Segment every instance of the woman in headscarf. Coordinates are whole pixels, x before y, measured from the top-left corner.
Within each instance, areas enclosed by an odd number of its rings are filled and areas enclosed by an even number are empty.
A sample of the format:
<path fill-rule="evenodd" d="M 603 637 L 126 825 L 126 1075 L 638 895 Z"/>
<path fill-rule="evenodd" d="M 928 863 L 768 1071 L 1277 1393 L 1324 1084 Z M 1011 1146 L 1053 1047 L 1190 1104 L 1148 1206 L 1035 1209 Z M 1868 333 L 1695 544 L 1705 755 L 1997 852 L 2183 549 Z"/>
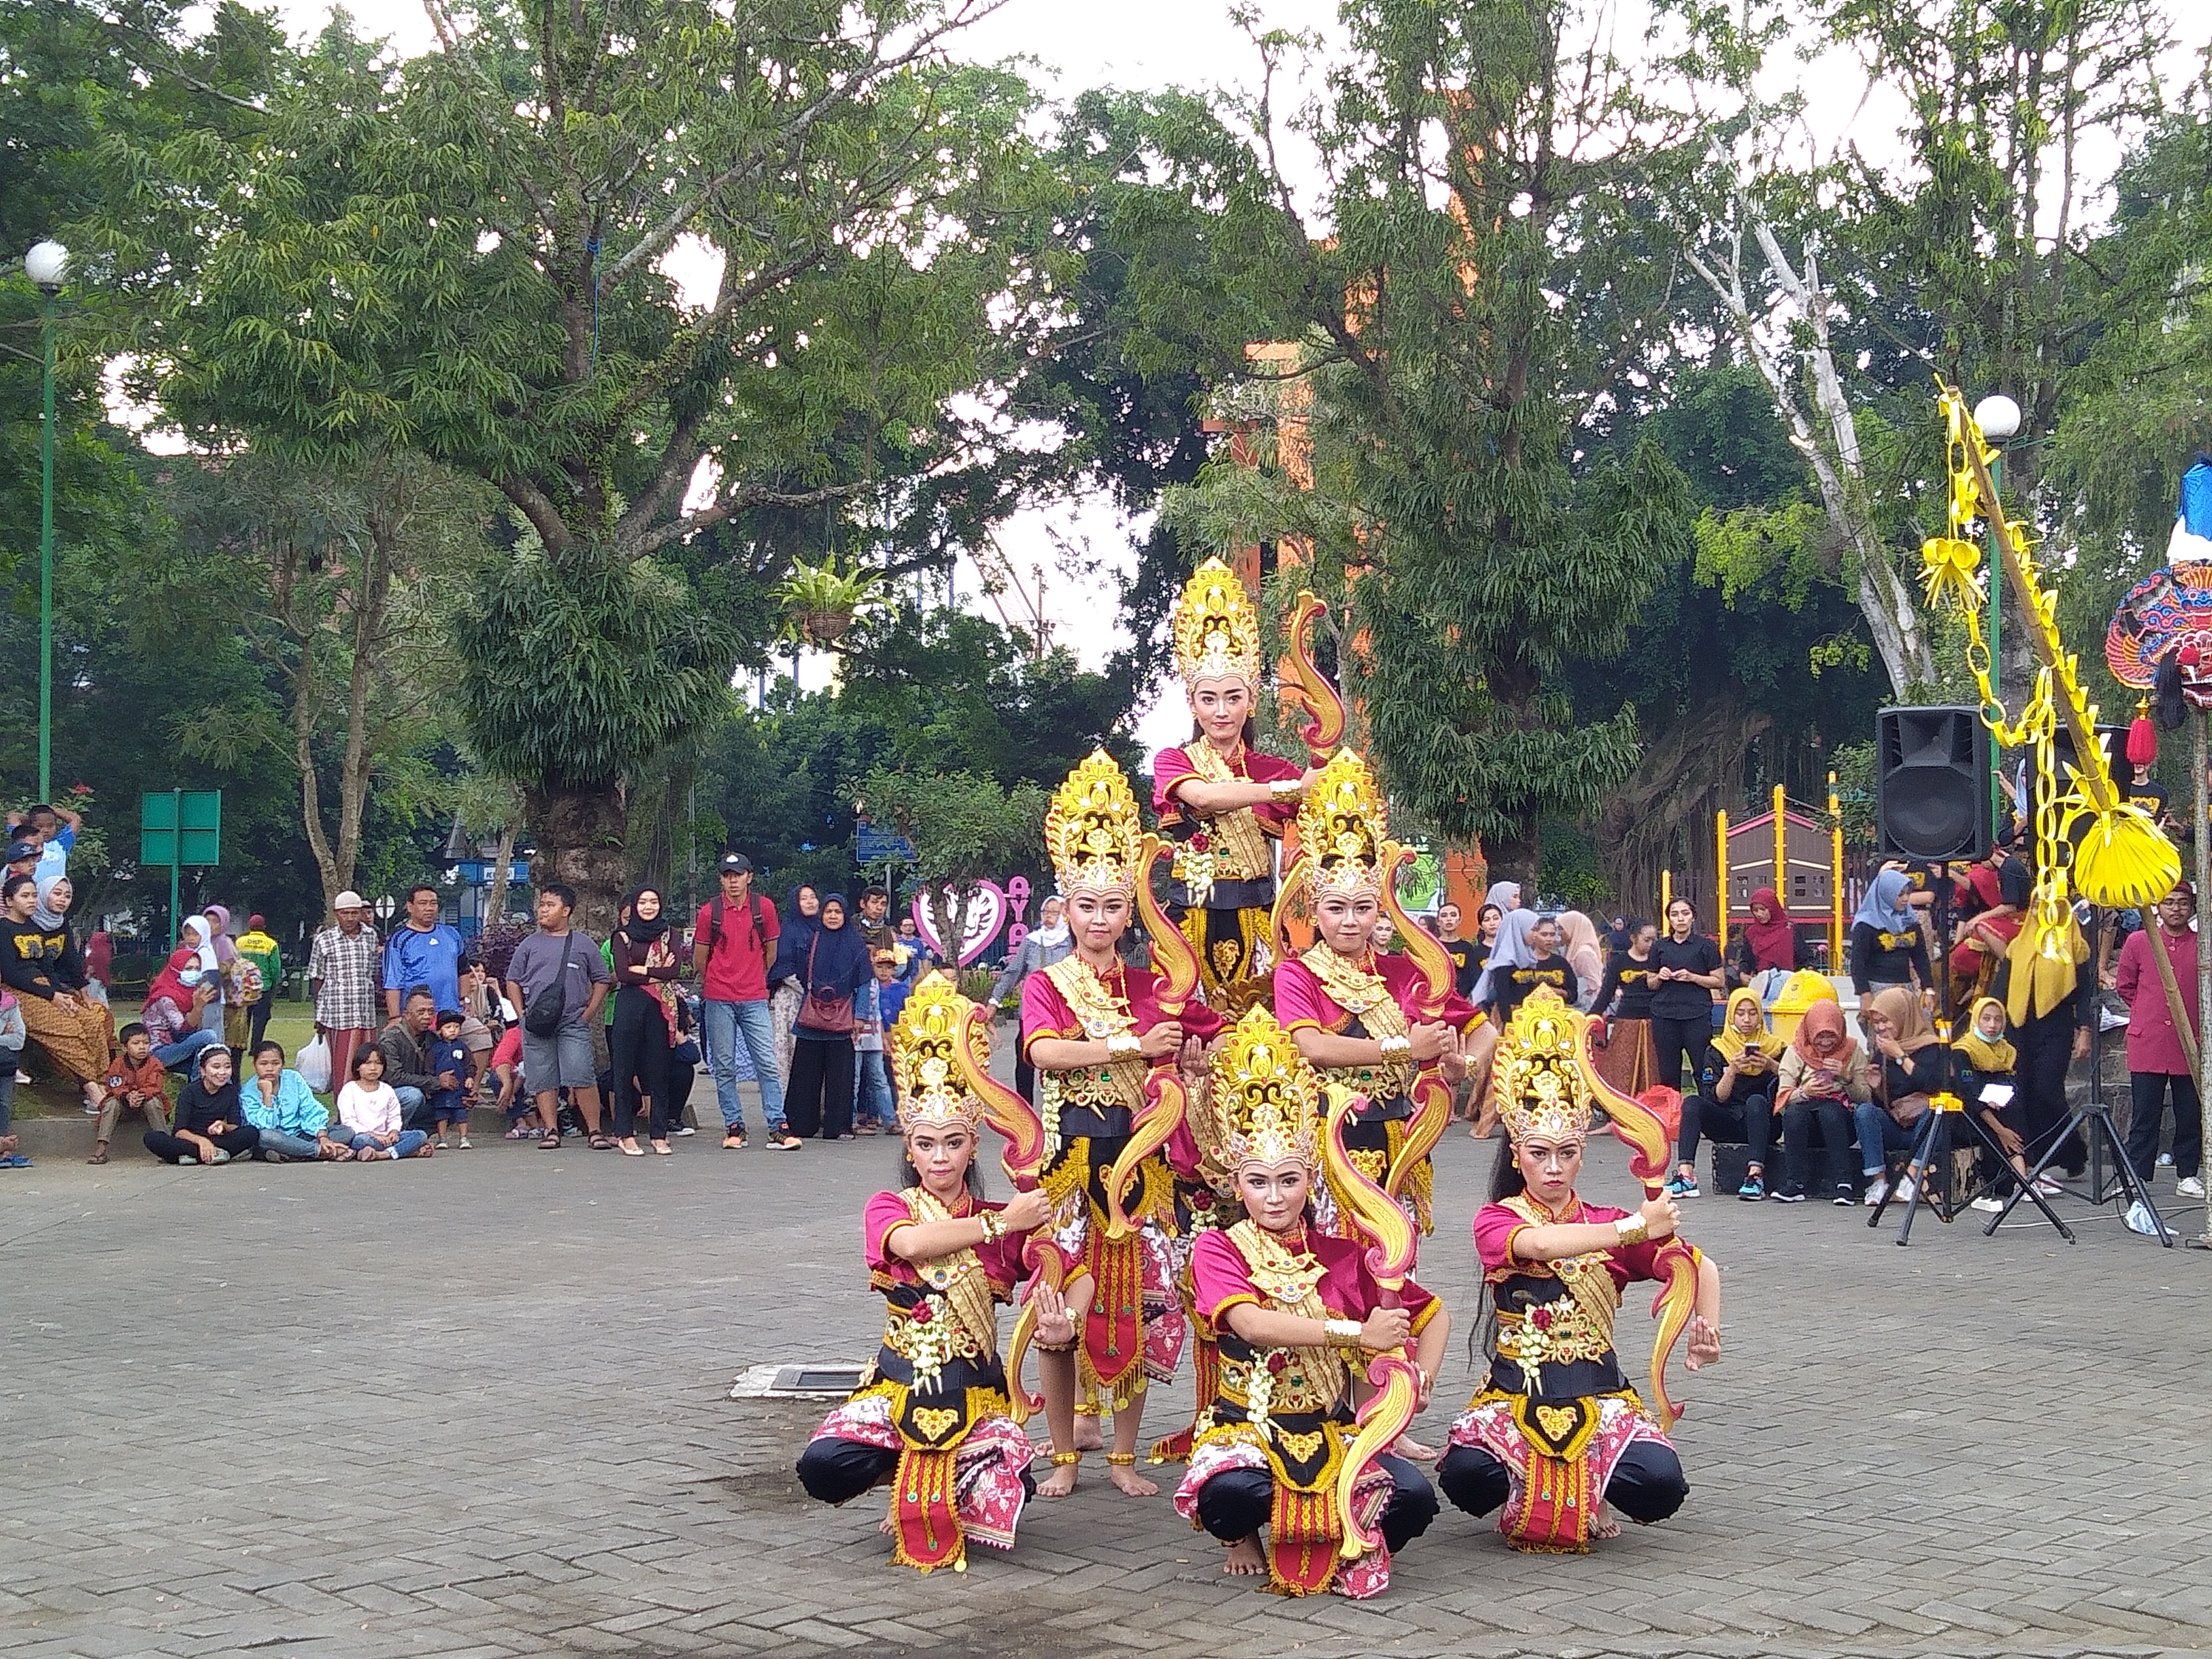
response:
<path fill-rule="evenodd" d="M 207 906 L 205 915 L 210 931 L 210 943 L 216 957 L 221 989 L 221 1028 L 225 1045 L 233 1050 L 234 1072 L 240 1069 L 240 1051 L 246 1039 L 249 1015 L 244 991 L 243 964 L 234 940 L 229 933 L 230 912 L 220 903 Z"/>
<path fill-rule="evenodd" d="M 1587 1012 L 1604 975 L 1605 955 L 1595 925 L 1587 915 L 1577 910 L 1567 910 L 1558 916 L 1559 950 L 1576 973 L 1580 988 L 1580 1006 Z"/>
<path fill-rule="evenodd" d="M 854 997 L 872 975 L 869 950 L 858 928 L 848 921 L 846 899 L 839 893 L 822 898 L 817 921 L 797 970 L 805 994 L 794 1023 L 795 1046 L 787 1113 L 790 1133 L 768 1142 L 772 1150 L 794 1150 L 800 1140 L 818 1134 L 823 1139 L 854 1139 L 852 1116 L 854 1095 Z"/>
<path fill-rule="evenodd" d="M 1489 1087 L 1492 1060 L 1497 1042 L 1520 1002 L 1540 984 L 1548 985 L 1570 1004 L 1578 1003 L 1582 988 L 1573 968 L 1557 951 L 1558 931 L 1552 919 L 1531 909 L 1506 908 L 1498 935 L 1470 1000 L 1487 1018 L 1470 1034 L 1466 1049 L 1478 1112 L 1469 1133 L 1474 1139 L 1490 1139 L 1498 1121 Z M 1498 884 L 1491 891 L 1509 889 L 1517 902 L 1518 887 L 1513 884 Z"/>
<path fill-rule="evenodd" d="M 1699 1196 L 1695 1170 L 1700 1137 L 1719 1143 L 1742 1144 L 1747 1150 L 1747 1174 L 1735 1195 L 1751 1202 L 1765 1198 L 1765 1173 L 1773 1130 L 1780 1064 L 1788 1044 L 1769 1030 L 1758 992 L 1742 987 L 1730 994 L 1723 1023 L 1705 1054 L 1698 1091 L 1683 1096 L 1676 1176 L 1664 1189 L 1676 1198 Z"/>
<path fill-rule="evenodd" d="M 106 1097 L 104 1080 L 115 1048 L 109 1011 L 86 993 L 87 976 L 80 950 L 64 915 L 48 926 L 33 919 L 41 902 L 41 890 L 29 875 L 9 877 L 0 889 L 0 981 L 17 995 L 28 1036 L 44 1049 L 57 1069 L 81 1085 L 87 1112 L 96 1114 Z M 65 911 L 69 897 L 66 881 L 50 884 L 49 893 L 58 889 Z"/>
<path fill-rule="evenodd" d="M 1874 1055 L 1870 1056 L 1871 1098 L 1855 1106 L 1854 1115 L 1865 1185 L 1864 1202 L 1878 1206 L 1889 1189 L 1886 1174 L 1890 1158 L 1910 1148 L 1919 1122 L 1929 1108 L 1931 1094 L 1946 1087 L 1944 1053 L 1928 1020 L 1919 994 L 1902 987 L 1877 993 L 1865 1020 Z M 1909 1178 L 1901 1184 L 1899 1196 L 1907 1201 L 1913 1196 Z"/>
<path fill-rule="evenodd" d="M 607 941 L 616 988 L 614 1016 L 609 1038 L 617 1145 L 623 1155 L 642 1157 L 634 1131 L 641 1093 L 647 1105 L 649 1137 L 654 1154 L 668 1156 L 672 1109 L 670 1054 L 675 1041 L 675 983 L 681 968 L 670 945 L 662 896 L 657 887 L 641 885 L 623 901 L 624 921 Z"/>
<path fill-rule="evenodd" d="M 2024 1118 L 2015 1085 L 2017 1051 L 2007 1035 L 2008 1023 L 2004 1005 L 1996 998 L 1984 997 L 1972 1006 L 1966 1030 L 1954 1048 L 1954 1091 L 1996 1143 L 1996 1153 L 1984 1146 L 1979 1173 L 1986 1189 L 1972 1202 L 1974 1209 L 2002 1211 L 2016 1179 L 2025 1179 L 2030 1170 L 2025 1155 Z M 2002 1103 L 1988 1099 L 1984 1092 L 1991 1088 L 2011 1091 Z"/>
<path fill-rule="evenodd" d="M 787 1097 L 794 1055 L 794 1024 L 805 993 L 798 975 L 819 922 L 820 902 L 816 888 L 802 882 L 793 889 L 784 908 L 784 920 L 768 978 L 770 989 L 770 1017 L 781 1083 Z M 771 1146 L 791 1137 L 771 1137 Z"/>
<path fill-rule="evenodd" d="M 219 1042 L 223 1037 L 222 1001 L 219 994 L 221 966 L 216 942 L 216 932 L 212 918 L 201 913 L 185 918 L 179 929 L 180 943 L 194 950 L 199 972 L 218 988 L 218 994 L 208 1000 L 201 1016 L 201 1028 L 214 1034 Z"/>
<path fill-rule="evenodd" d="M 1485 902 L 1486 906 L 1496 906 L 1502 916 L 1521 908 L 1522 890 L 1520 883 L 1510 881 L 1500 881 L 1492 884 L 1487 890 Z"/>
<path fill-rule="evenodd" d="M 1651 1002 L 1656 984 L 1652 951 L 1659 931 L 1651 921 L 1632 917 L 1623 920 L 1626 948 L 1610 958 L 1590 1012 L 1607 1019 L 1603 1042 L 1595 1048 L 1598 1070 L 1616 1090 L 1632 1097 L 1640 1095 L 1658 1080 L 1656 1054 L 1651 1030 Z"/>
<path fill-rule="evenodd" d="M 1783 1202 L 1803 1202 L 1811 1182 L 1811 1142 L 1817 1134 L 1827 1153 L 1826 1184 L 1836 1205 L 1850 1206 L 1856 1200 L 1844 1159 L 1853 1138 L 1852 1109 L 1871 1097 L 1866 1051 L 1850 1036 L 1840 1004 L 1823 997 L 1808 1007 L 1782 1060 L 1777 1084 L 1784 1103 L 1782 1122 L 1786 1171 L 1785 1184 L 1772 1194 Z"/>
<path fill-rule="evenodd" d="M 1881 868 L 1869 885 L 1852 922 L 1847 949 L 1848 970 L 1862 1010 L 1862 1024 L 1875 993 L 1894 987 L 1922 988 L 1934 983 L 1916 912 L 1907 901 L 1909 878 L 1902 869 L 1893 865 Z"/>
<path fill-rule="evenodd" d="M 2068 1123 L 2065 1081 L 2070 1061 L 2089 1054 L 2090 1021 L 2098 1017 L 2094 957 L 2086 937 L 2069 909 L 2065 917 L 2057 957 L 2044 952 L 2032 918 L 2014 935 L 1991 991 L 2005 1003 L 2017 1058 L 2015 1083 L 2033 1159 L 2039 1158 Z M 2087 1146 L 2078 1131 L 2070 1131 L 2060 1146 L 2057 1162 L 2069 1176 L 2080 1177 L 2086 1167 Z"/>
<path fill-rule="evenodd" d="M 1794 924 L 1790 920 L 1777 890 L 1770 885 L 1755 890 L 1749 900 L 1750 920 L 1741 927 L 1729 953 L 1729 965 L 1742 981 L 1749 981 L 1766 971 L 1778 971 L 1785 975 L 1809 963 L 1809 953 L 1801 951 Z"/>

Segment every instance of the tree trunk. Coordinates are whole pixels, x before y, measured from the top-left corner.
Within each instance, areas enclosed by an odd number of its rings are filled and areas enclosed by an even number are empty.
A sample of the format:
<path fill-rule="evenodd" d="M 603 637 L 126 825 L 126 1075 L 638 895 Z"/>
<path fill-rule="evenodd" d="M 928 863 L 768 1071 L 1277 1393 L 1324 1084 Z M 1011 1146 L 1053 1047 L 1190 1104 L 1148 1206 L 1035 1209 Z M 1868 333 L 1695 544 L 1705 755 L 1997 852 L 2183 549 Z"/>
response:
<path fill-rule="evenodd" d="M 1753 740 L 1773 726 L 1772 715 L 1749 708 L 1730 697 L 1712 696 L 1694 705 L 1646 748 L 1634 774 L 1609 800 L 1598 822 L 1599 854 L 1617 904 L 1633 914 L 1653 917 L 1658 901 L 1661 874 L 1675 834 L 1686 823 L 1698 826 L 1693 843 L 1706 847 L 1705 858 L 1711 858 L 1711 816 L 1740 793 L 1747 751 Z"/>
<path fill-rule="evenodd" d="M 613 927 L 629 872 L 625 846 L 626 810 L 620 791 L 615 787 L 580 788 L 539 786 L 526 789 L 526 816 L 534 831 L 538 849 L 533 861 L 532 884 L 540 890 L 555 881 L 571 886 L 577 894 L 576 922 L 601 939 Z"/>
<path fill-rule="evenodd" d="M 491 874 L 482 915 L 482 925 L 486 930 L 499 926 L 504 921 L 508 879 L 522 810 L 519 799 L 514 811 L 510 812 L 501 830 L 495 865 Z"/>
<path fill-rule="evenodd" d="M 1524 822 L 1516 818 L 1511 836 L 1485 839 L 1481 845 L 1487 863 L 1489 882 L 1514 881 L 1523 884 L 1523 904 L 1534 905 L 1540 866 L 1541 838 L 1537 819 L 1532 815 Z"/>

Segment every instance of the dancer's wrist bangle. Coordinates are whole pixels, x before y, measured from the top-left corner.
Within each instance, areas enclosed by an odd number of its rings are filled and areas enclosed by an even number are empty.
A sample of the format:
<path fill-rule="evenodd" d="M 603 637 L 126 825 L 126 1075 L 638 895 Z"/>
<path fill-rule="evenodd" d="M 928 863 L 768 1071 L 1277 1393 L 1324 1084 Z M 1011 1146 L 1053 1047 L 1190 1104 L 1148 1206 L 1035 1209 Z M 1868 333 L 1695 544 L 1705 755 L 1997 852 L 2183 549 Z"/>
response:
<path fill-rule="evenodd" d="M 1141 1039 L 1133 1035 L 1118 1035 L 1107 1037 L 1106 1043 L 1109 1060 L 1117 1060 L 1139 1057 L 1142 1052 Z"/>
<path fill-rule="evenodd" d="M 1270 793 L 1273 799 L 1279 800 L 1297 798 L 1304 793 L 1304 784 L 1302 778 L 1274 780 L 1269 785 Z"/>
<path fill-rule="evenodd" d="M 1331 1345 L 1340 1347 L 1355 1347 L 1359 1346 L 1363 1328 L 1359 1322 L 1346 1319 L 1343 1320 L 1328 1320 L 1324 1322 L 1326 1332 Z"/>
<path fill-rule="evenodd" d="M 982 1231 L 982 1242 L 988 1243 L 996 1242 L 1001 1236 L 1003 1225 L 1000 1217 L 995 1211 L 985 1210 L 981 1212 L 979 1218 Z"/>
<path fill-rule="evenodd" d="M 1635 1215 L 1620 1218 L 1614 1223 L 1620 1244 L 1625 1246 L 1640 1243 L 1648 1240 L 1650 1230 L 1648 1220 L 1639 1212 Z"/>
<path fill-rule="evenodd" d="M 1378 1040 L 1378 1047 L 1382 1058 L 1387 1060 L 1405 1058 L 1410 1054 L 1411 1042 L 1408 1036 L 1387 1036 Z"/>

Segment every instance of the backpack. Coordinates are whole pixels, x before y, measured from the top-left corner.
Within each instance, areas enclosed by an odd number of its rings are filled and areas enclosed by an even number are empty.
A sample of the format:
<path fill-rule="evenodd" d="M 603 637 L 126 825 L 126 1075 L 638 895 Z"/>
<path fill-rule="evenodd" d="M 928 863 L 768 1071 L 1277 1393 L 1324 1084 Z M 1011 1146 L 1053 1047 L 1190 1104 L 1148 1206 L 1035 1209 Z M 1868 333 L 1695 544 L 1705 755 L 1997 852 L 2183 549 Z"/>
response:
<path fill-rule="evenodd" d="M 707 948 L 709 960 L 723 937 L 726 900 L 719 892 L 711 902 L 709 932 Z M 762 900 L 757 891 L 748 894 L 750 919 L 753 933 L 763 951 L 764 968 L 768 963 L 768 941 L 763 933 L 762 924 Z"/>

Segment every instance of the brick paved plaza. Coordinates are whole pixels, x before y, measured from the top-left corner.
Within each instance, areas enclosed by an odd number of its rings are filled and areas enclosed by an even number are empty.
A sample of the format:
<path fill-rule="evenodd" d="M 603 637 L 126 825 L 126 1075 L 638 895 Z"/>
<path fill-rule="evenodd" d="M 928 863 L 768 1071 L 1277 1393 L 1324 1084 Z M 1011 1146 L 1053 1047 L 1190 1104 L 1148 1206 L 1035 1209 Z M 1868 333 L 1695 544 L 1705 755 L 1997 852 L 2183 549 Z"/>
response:
<path fill-rule="evenodd" d="M 2079 1248 L 2018 1217 L 1995 1240 L 1923 1217 L 1909 1250 L 1831 1206 L 1690 1203 L 1690 1231 L 1725 1264 L 1727 1363 L 1685 1385 L 1694 1405 L 1677 1435 L 1694 1488 L 1683 1514 L 1585 1558 L 1520 1558 L 1447 1506 L 1379 1602 L 1285 1601 L 1218 1577 L 1218 1549 L 1155 1500 L 1113 1494 L 1095 1456 L 1073 1500 L 1030 1506 L 1014 1556 L 979 1548 L 964 1577 L 892 1569 L 873 1498 L 840 1511 L 806 1503 L 790 1473 L 820 1404 L 726 1399 L 740 1370 L 778 1358 L 862 1359 L 879 1328 L 856 1253 L 858 1206 L 888 1176 L 888 1142 L 726 1154 L 702 1137 L 665 1160 L 495 1144 L 407 1166 L 165 1170 L 134 1160 L 95 1170 L 52 1156 L 0 1180 L 0 1266 L 7 1283 L 0 1523 L 0 1650 L 11 1655 L 286 1653 L 368 1656 L 735 1653 L 1160 1654 L 2063 1654 L 2191 1650 L 2212 1622 L 2203 1352 L 2212 1255 L 2161 1250 L 2078 1205 Z M 1455 1132 L 1441 1156 L 1441 1228 L 1423 1275 L 1465 1320 L 1474 1286 L 1466 1231 L 1490 1153 Z M 1463 1361 L 1449 1370 L 1425 1428 L 1434 1440 L 1474 1380 Z M 1154 1397 L 1162 1431 L 1188 1409 L 1188 1386 Z M 1625 1184 L 1609 1142 L 1591 1191 Z"/>

